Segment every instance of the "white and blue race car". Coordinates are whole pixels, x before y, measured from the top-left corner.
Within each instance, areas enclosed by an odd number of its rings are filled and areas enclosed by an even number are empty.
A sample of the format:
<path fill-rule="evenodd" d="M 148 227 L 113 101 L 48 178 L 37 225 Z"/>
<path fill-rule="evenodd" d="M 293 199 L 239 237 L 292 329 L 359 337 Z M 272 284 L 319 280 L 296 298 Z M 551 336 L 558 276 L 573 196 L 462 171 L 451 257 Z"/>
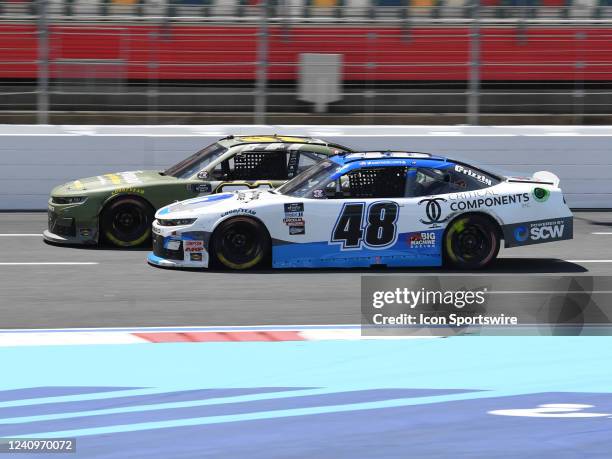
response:
<path fill-rule="evenodd" d="M 309 169 L 275 190 L 226 193 L 191 199 L 166 206 L 158 211 L 153 226 L 153 252 L 147 257 L 150 263 L 158 266 L 195 268 L 216 267 L 243 269 L 269 264 L 274 268 L 321 268 L 387 266 L 391 267 L 440 266 L 445 263 L 457 268 L 474 269 L 485 267 L 497 257 L 502 238 L 509 247 L 571 239 L 573 235 L 573 218 L 559 187 L 559 179 L 550 172 L 538 172 L 528 178 L 503 177 L 458 161 L 422 153 L 394 152 L 367 152 L 334 156 Z"/>

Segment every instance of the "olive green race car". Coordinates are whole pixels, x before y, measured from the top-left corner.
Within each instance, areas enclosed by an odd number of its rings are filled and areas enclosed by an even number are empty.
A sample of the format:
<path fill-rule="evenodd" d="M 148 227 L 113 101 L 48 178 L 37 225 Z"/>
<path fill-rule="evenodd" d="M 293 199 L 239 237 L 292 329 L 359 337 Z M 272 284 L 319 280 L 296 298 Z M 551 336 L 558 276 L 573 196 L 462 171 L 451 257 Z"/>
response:
<path fill-rule="evenodd" d="M 118 247 L 133 247 L 150 242 L 151 226 L 156 210 L 173 202 L 208 194 L 242 189 L 269 188 L 275 187 L 329 156 L 351 150 L 343 146 L 305 137 L 273 136 L 230 136 L 208 146 L 184 160 L 164 171 L 136 171 L 113 173 L 77 180 L 52 189 L 48 207 L 48 229 L 44 233 L 45 240 L 53 243 L 94 245 L 104 241 Z"/>

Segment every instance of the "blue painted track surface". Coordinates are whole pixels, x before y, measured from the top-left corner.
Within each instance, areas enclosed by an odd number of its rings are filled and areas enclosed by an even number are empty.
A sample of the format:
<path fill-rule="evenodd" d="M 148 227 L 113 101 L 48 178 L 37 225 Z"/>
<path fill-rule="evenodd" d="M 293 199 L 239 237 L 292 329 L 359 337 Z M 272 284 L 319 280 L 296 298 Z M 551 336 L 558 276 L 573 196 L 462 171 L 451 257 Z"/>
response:
<path fill-rule="evenodd" d="M 612 450 L 612 341 L 606 337 L 456 337 L 451 339 L 258 343 L 191 343 L 106 346 L 18 347 L 0 349 L 3 365 L 0 387 L 0 437 L 77 437 L 77 455 L 55 457 L 135 458 L 368 458 L 449 457 L 516 458 L 553 456 L 557 458 L 610 457 Z M 574 404 L 591 405 L 578 411 L 594 417 L 541 417 L 492 415 L 489 411 L 515 409 L 530 410 L 543 404 Z M 19 458 L 46 456 L 19 454 Z"/>

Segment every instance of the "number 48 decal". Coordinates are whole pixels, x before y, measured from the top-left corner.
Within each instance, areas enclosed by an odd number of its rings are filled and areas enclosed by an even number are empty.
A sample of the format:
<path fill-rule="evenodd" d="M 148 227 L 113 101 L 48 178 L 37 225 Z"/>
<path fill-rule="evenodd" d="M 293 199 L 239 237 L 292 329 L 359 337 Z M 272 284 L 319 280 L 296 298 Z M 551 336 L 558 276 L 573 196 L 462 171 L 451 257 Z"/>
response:
<path fill-rule="evenodd" d="M 345 203 L 333 229 L 331 242 L 342 243 L 342 249 L 353 249 L 360 248 L 364 245 L 373 248 L 379 248 L 387 246 L 395 242 L 397 234 L 396 222 L 399 214 L 399 207 L 396 202 L 388 201 L 382 201 L 371 203 L 367 209 L 367 217 L 364 222 L 364 213 L 366 204 L 362 202 L 352 203 Z"/>

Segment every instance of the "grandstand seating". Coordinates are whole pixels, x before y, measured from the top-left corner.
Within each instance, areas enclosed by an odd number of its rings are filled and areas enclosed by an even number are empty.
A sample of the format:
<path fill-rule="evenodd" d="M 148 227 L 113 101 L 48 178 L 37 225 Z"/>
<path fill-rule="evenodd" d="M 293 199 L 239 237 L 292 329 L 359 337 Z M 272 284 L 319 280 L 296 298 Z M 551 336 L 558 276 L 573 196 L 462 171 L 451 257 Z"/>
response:
<path fill-rule="evenodd" d="M 469 17 L 472 11 L 472 0 L 268 0 L 270 16 L 297 17 L 388 18 L 404 19 L 413 16 L 438 18 Z M 156 15 L 200 17 L 223 16 L 241 16 L 256 14 L 255 8 L 261 0 L 49 0 L 51 13 L 67 16 L 80 15 Z M 502 18 L 523 17 L 579 18 L 599 18 L 612 17 L 612 0 L 481 0 L 481 12 L 484 17 Z M 6 16 L 17 15 L 32 15 L 36 13 L 36 2 L 32 0 L 0 0 L 0 15 Z"/>

